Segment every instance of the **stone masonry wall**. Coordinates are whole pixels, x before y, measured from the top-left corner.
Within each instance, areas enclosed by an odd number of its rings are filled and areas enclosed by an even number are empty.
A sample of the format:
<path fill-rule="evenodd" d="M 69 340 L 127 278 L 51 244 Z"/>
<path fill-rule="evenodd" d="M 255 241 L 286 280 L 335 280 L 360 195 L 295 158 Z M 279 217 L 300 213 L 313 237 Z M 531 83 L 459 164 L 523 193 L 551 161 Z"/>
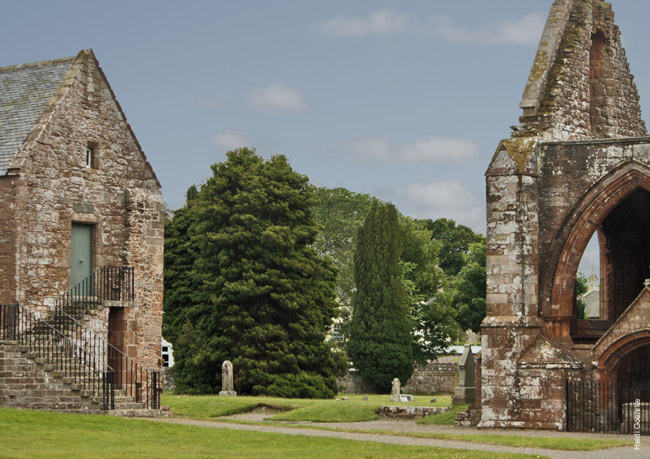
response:
<path fill-rule="evenodd" d="M 0 341 L 0 406 L 26 408 L 30 409 L 98 414 L 101 408 L 88 397 L 81 397 L 81 391 L 73 389 L 60 378 L 54 377 L 51 372 L 46 371 L 43 366 L 28 357 L 15 342 L 5 341 Z"/>
<path fill-rule="evenodd" d="M 91 53 L 82 53 L 73 64 L 57 94 L 59 101 L 46 110 L 43 125 L 33 130 L 17 155 L 20 171 L 17 196 L 18 219 L 18 281 L 17 300 L 28 308 L 44 311 L 52 306 L 56 298 L 70 288 L 70 243 L 72 222 L 94 225 L 94 267 L 131 264 L 135 267 L 136 307 L 128 309 L 130 339 L 128 353 L 131 357 L 143 358 L 146 365 L 159 367 L 162 305 L 162 236 L 163 230 L 162 199 L 158 183 Z M 86 150 L 89 146 L 94 149 L 93 167 L 86 167 Z"/>
<path fill-rule="evenodd" d="M 563 396 L 560 389 L 569 375 L 577 377 L 589 351 L 569 352 L 558 364 L 538 364 L 545 355 L 535 356 L 522 367 L 518 363 L 541 333 L 570 346 L 570 325 L 574 292 L 573 285 L 579 257 L 600 220 L 599 209 L 607 210 L 608 200 L 614 202 L 635 186 L 648 186 L 648 166 L 647 139 L 611 141 L 590 139 L 606 139 L 647 136 L 647 130 L 641 116 L 638 96 L 609 3 L 598 0 L 555 0 L 535 60 L 521 104 L 524 112 L 510 139 L 501 142 L 486 173 L 487 217 L 487 315 L 482 325 L 481 420 L 479 427 L 521 427 L 558 428 L 563 425 Z M 594 197 L 601 188 L 611 194 L 598 200 Z M 560 282 L 556 282 L 555 272 L 564 269 Z M 562 297 L 553 299 L 559 290 Z"/>
<path fill-rule="evenodd" d="M 428 362 L 424 364 L 415 362 L 413 374 L 409 380 L 401 389 L 401 393 L 420 394 L 447 393 L 453 393 L 458 384 L 459 376 L 459 372 L 457 363 L 449 362 Z M 373 392 L 357 372 L 351 372 L 343 378 L 338 378 L 339 392 L 359 394 Z"/>
<path fill-rule="evenodd" d="M 552 293 L 555 270 L 564 249 L 564 244 L 585 207 L 589 204 L 585 199 L 585 195 L 598 183 L 604 183 L 607 177 L 614 177 L 625 165 L 638 164 L 640 168 L 650 168 L 650 142 L 646 139 L 583 142 L 577 143 L 548 143 L 541 147 L 541 154 L 544 159 L 540 172 L 539 218 L 541 222 L 539 236 L 540 253 L 546 253 L 540 267 L 541 276 L 540 283 L 540 310 L 548 317 L 560 306 L 552 303 Z M 608 205 L 608 200 L 600 193 L 593 193 L 592 198 L 598 201 L 596 205 L 604 210 Z M 585 245 L 598 224 L 595 220 L 593 224 L 583 227 Z M 581 254 L 584 247 L 576 247 L 575 253 Z M 618 195 L 609 199 L 621 199 Z"/>
<path fill-rule="evenodd" d="M 642 120 L 638 95 L 620 39 L 620 30 L 614 23 L 614 14 L 610 4 L 599 0 L 556 0 L 554 7 L 556 14 L 549 19 L 546 34 L 536 57 L 527 88 L 539 86 L 544 95 L 536 111 L 525 113 L 521 120 L 525 130 L 541 132 L 541 137 L 547 140 L 577 140 L 595 138 L 632 137 L 647 135 L 645 124 Z M 556 43 L 557 35 L 562 37 L 557 51 L 544 48 L 546 43 Z M 548 58 L 554 60 L 547 74 L 543 73 Z M 531 96 L 525 93 L 524 98 Z"/>
<path fill-rule="evenodd" d="M 0 212 L 1 220 L 4 224 L 0 223 L 0 304 L 16 303 L 16 243 L 15 206 L 13 198 L 16 191 L 17 177 L 2 177 L 0 180 Z"/>

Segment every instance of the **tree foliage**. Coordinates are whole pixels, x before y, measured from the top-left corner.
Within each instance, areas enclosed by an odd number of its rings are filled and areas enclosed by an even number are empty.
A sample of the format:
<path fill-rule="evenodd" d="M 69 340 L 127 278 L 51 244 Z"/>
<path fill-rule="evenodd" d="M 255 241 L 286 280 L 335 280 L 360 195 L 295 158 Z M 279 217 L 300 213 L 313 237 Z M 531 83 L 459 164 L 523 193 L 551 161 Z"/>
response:
<path fill-rule="evenodd" d="M 329 259 L 319 256 L 313 246 L 318 229 L 311 212 L 314 201 L 308 178 L 293 171 L 284 156 L 276 156 L 266 162 L 251 150 L 244 148 L 227 153 L 227 161 L 212 166 L 213 174 L 197 192 L 188 193 L 188 204 L 173 215 L 165 263 L 166 274 L 170 275 L 169 284 L 181 289 L 164 302 L 166 333 L 172 340 L 177 358 L 177 389 L 187 392 L 213 391 L 218 388 L 221 362 L 227 359 L 233 362 L 236 388 L 240 393 L 289 397 L 332 397 L 337 391 L 332 355 L 324 338 L 332 319 L 337 313 L 334 291 L 336 271 Z"/>
<path fill-rule="evenodd" d="M 396 208 L 391 204 L 375 203 L 359 231 L 354 259 L 354 272 L 357 291 L 354 297 L 354 308 L 347 351 L 364 380 L 376 389 L 384 392 L 390 390 L 392 378 L 398 377 L 404 385 L 413 373 L 412 326 L 407 309 L 407 294 L 405 290 L 400 265 L 400 260 L 404 247 L 404 236 Z"/>
<path fill-rule="evenodd" d="M 353 259 L 358 231 L 377 199 L 366 194 L 355 193 L 343 188 L 330 189 L 326 188 L 315 188 L 314 193 L 317 203 L 314 208 L 314 216 L 320 227 L 320 231 L 313 246 L 322 255 L 327 255 L 333 259 L 338 271 L 336 291 L 338 300 L 344 313 L 351 311 L 355 288 Z"/>
<path fill-rule="evenodd" d="M 468 253 L 470 245 L 473 243 L 485 242 L 485 237 L 472 231 L 469 227 L 462 225 L 457 225 L 454 220 L 441 218 L 434 221 L 430 220 L 422 220 L 421 222 L 427 229 L 431 230 L 433 239 L 440 242 L 442 244 L 440 252 L 439 266 L 447 275 L 454 276 L 458 275 L 465 263 L 464 255 Z"/>
<path fill-rule="evenodd" d="M 586 319 L 586 309 L 587 305 L 582 297 L 585 294 L 589 291 L 589 281 L 586 276 L 582 272 L 578 272 L 576 276 L 575 290 L 576 304 L 576 314 L 578 319 Z"/>
<path fill-rule="evenodd" d="M 486 246 L 484 242 L 470 244 L 469 250 L 463 257 L 464 261 L 464 265 L 461 269 L 455 281 L 455 291 L 453 297 L 454 306 L 457 312 L 457 320 L 464 330 L 470 329 L 476 333 L 479 333 L 481 324 L 486 314 Z"/>

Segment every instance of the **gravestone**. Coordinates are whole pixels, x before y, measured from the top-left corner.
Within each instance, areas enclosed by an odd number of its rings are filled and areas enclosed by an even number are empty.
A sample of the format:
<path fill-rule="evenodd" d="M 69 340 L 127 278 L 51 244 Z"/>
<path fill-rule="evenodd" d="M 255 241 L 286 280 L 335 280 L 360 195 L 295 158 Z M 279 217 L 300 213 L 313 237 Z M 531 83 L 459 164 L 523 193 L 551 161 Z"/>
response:
<path fill-rule="evenodd" d="M 471 404 L 476 400 L 476 382 L 475 380 L 476 366 L 470 345 L 465 345 L 461 359 L 459 363 L 460 374 L 459 383 L 452 398 L 452 405 Z"/>
<path fill-rule="evenodd" d="M 399 402 L 400 400 L 400 394 L 401 384 L 399 378 L 394 378 L 392 382 L 391 401 L 394 402 Z"/>
<path fill-rule="evenodd" d="M 229 360 L 225 360 L 222 365 L 222 372 L 221 376 L 222 380 L 222 389 L 219 393 L 220 396 L 236 396 L 237 394 L 234 389 L 233 376 L 233 365 Z"/>

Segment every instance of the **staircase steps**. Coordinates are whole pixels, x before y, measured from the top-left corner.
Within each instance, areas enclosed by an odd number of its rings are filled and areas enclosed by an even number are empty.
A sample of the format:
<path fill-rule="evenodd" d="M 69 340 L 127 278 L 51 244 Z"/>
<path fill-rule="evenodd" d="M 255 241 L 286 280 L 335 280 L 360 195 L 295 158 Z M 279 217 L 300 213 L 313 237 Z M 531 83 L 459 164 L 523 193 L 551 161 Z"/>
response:
<path fill-rule="evenodd" d="M 133 268 L 124 267 L 101 268 L 57 300 L 55 309 L 45 317 L 17 305 L 0 305 L 0 316 L 5 324 L 14 324 L 4 336 L 16 340 L 0 342 L 0 405 L 19 406 L 36 409 L 50 409 L 74 412 L 102 412 L 101 408 L 106 400 L 102 394 L 107 384 L 126 382 L 130 396 L 119 390 L 115 391 L 114 406 L 111 415 L 132 416 L 160 416 L 164 412 L 147 408 L 148 403 L 159 403 L 158 397 L 149 400 L 153 393 L 149 388 L 154 381 L 160 382 L 158 372 L 147 370 L 107 342 L 105 334 L 95 332 L 97 320 L 103 323 L 107 320 L 106 306 L 133 304 Z M 10 393 L 17 393 L 22 405 L 11 402 Z M 141 403 L 134 400 L 136 392 L 139 400 L 142 396 Z M 104 378 L 108 373 L 110 380 Z"/>

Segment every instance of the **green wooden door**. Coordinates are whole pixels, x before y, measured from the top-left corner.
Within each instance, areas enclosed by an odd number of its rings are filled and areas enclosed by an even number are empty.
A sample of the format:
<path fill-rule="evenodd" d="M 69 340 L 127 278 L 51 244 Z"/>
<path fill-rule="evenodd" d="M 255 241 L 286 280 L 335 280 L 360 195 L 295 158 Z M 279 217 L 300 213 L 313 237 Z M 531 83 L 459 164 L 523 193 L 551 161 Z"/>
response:
<path fill-rule="evenodd" d="M 76 285 L 91 275 L 93 270 L 93 253 L 94 249 L 93 230 L 93 225 L 77 224 L 72 223 L 71 231 L 71 287 Z"/>

